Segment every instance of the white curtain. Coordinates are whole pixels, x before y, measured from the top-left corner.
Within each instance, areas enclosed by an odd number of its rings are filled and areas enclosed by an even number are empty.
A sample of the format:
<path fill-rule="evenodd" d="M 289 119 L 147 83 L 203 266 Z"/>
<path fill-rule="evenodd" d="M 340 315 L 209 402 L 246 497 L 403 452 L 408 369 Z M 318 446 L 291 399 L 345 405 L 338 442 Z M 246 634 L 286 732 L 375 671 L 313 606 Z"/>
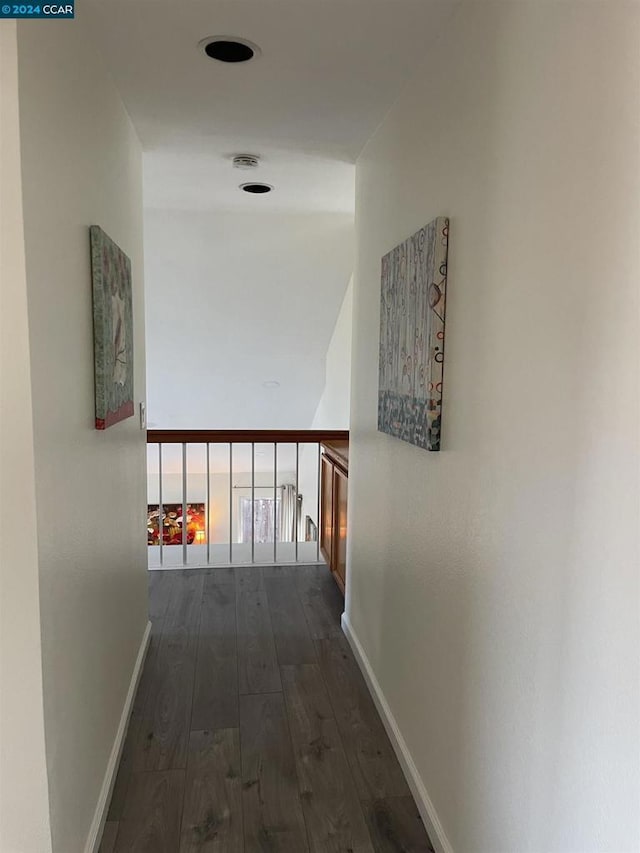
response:
<path fill-rule="evenodd" d="M 289 542 L 295 541 L 296 535 L 296 511 L 297 499 L 295 486 L 292 484 L 281 486 L 281 495 L 279 516 L 278 523 L 278 537 L 280 541 Z"/>

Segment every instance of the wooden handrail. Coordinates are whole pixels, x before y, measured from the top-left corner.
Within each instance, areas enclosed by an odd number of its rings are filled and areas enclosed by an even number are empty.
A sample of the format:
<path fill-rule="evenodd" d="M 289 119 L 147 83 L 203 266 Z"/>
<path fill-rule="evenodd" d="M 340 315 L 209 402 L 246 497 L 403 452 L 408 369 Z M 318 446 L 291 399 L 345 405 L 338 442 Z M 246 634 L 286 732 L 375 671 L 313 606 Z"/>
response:
<path fill-rule="evenodd" d="M 321 443 L 327 441 L 349 441 L 349 430 L 161 430 L 153 429 L 147 431 L 147 444 L 184 443 Z"/>

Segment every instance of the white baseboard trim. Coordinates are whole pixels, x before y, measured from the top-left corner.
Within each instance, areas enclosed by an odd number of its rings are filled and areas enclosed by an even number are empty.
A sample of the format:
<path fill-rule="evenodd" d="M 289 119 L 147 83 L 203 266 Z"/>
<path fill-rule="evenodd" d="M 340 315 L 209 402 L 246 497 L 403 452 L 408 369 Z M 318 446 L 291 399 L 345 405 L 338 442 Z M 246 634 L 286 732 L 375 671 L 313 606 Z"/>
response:
<path fill-rule="evenodd" d="M 147 622 L 134 667 L 116 735 L 110 755 L 97 804 L 87 840 L 85 846 L 85 853 L 98 853 L 111 796 L 133 705 L 149 644 L 151 629 L 151 622 Z"/>
<path fill-rule="evenodd" d="M 453 853 L 453 848 L 448 840 L 443 827 L 398 726 L 368 659 L 345 613 L 343 612 L 341 622 L 343 631 L 351 647 L 357 662 L 361 670 L 412 793 L 428 834 L 437 853 Z"/>

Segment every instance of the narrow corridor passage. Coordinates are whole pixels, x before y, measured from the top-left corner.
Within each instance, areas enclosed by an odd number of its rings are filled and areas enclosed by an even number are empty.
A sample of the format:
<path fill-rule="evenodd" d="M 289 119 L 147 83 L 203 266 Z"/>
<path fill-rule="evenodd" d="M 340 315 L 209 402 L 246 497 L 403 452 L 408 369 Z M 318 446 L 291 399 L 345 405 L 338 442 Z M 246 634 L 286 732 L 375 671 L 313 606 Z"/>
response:
<path fill-rule="evenodd" d="M 153 624 L 151 644 L 136 698 L 99 853 L 306 853 L 422 853 L 433 850 L 384 729 L 340 626 L 341 597 L 325 566 L 275 567 L 150 572 L 150 618 Z"/>

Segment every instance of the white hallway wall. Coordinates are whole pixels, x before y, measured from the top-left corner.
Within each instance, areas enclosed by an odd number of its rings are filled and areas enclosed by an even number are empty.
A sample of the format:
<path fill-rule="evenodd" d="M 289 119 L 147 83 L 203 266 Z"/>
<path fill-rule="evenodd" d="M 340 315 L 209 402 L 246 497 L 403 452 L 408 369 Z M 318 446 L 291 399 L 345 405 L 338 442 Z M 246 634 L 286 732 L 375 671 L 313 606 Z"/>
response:
<path fill-rule="evenodd" d="M 640 6 L 627 2 L 464 3 L 357 162 L 355 314 L 350 487 L 350 549 L 347 614 L 401 730 L 454 851 L 458 853 L 589 853 L 630 853 L 639 849 L 638 682 L 639 390 L 640 172 Z M 436 215 L 451 216 L 450 265 L 442 452 L 430 454 L 376 432 L 380 257 Z"/>
<path fill-rule="evenodd" d="M 19 532 L 29 542 L 37 532 L 38 546 L 46 751 L 54 853 L 81 853 L 85 847 L 146 622 L 145 437 L 134 417 L 101 433 L 94 429 L 92 306 L 88 226 L 100 224 L 131 258 L 134 287 L 135 399 L 145 399 L 141 149 L 127 114 L 87 35 L 81 7 L 74 22 L 27 21 L 18 25 L 19 83 L 23 197 L 35 460 L 36 527 Z M 18 512 L 14 534 L 23 521 Z"/>
<path fill-rule="evenodd" d="M 20 165 L 16 22 L 4 20 L 0 26 L 0 515 L 13 521 L 0 527 L 0 757 L 0 850 L 10 853 L 51 853 L 51 843 L 45 751 L 37 539 L 32 535 L 36 525 L 36 509 L 29 340 Z"/>
<path fill-rule="evenodd" d="M 350 417 L 351 367 L 353 288 L 353 278 L 351 278 L 344 296 L 325 358 L 324 385 L 310 429 L 321 430 L 348 430 Z M 304 445 L 301 450 L 300 457 L 299 489 L 303 497 L 301 513 L 303 523 L 307 514 L 319 528 L 318 485 L 318 445 Z"/>
<path fill-rule="evenodd" d="M 324 386 L 326 353 L 353 265 L 353 215 L 339 212 L 295 212 L 262 210 L 268 198 L 250 198 L 256 211 L 214 211 L 145 210 L 145 248 L 147 285 L 148 405 L 149 425 L 171 429 L 308 429 Z M 279 388 L 264 388 L 263 381 L 280 381 Z"/>
<path fill-rule="evenodd" d="M 312 424 L 312 429 L 348 429 L 350 416 L 351 368 L 353 307 L 353 278 L 350 279 L 327 351 L 325 362 L 325 379 L 324 388 L 317 407 Z"/>

